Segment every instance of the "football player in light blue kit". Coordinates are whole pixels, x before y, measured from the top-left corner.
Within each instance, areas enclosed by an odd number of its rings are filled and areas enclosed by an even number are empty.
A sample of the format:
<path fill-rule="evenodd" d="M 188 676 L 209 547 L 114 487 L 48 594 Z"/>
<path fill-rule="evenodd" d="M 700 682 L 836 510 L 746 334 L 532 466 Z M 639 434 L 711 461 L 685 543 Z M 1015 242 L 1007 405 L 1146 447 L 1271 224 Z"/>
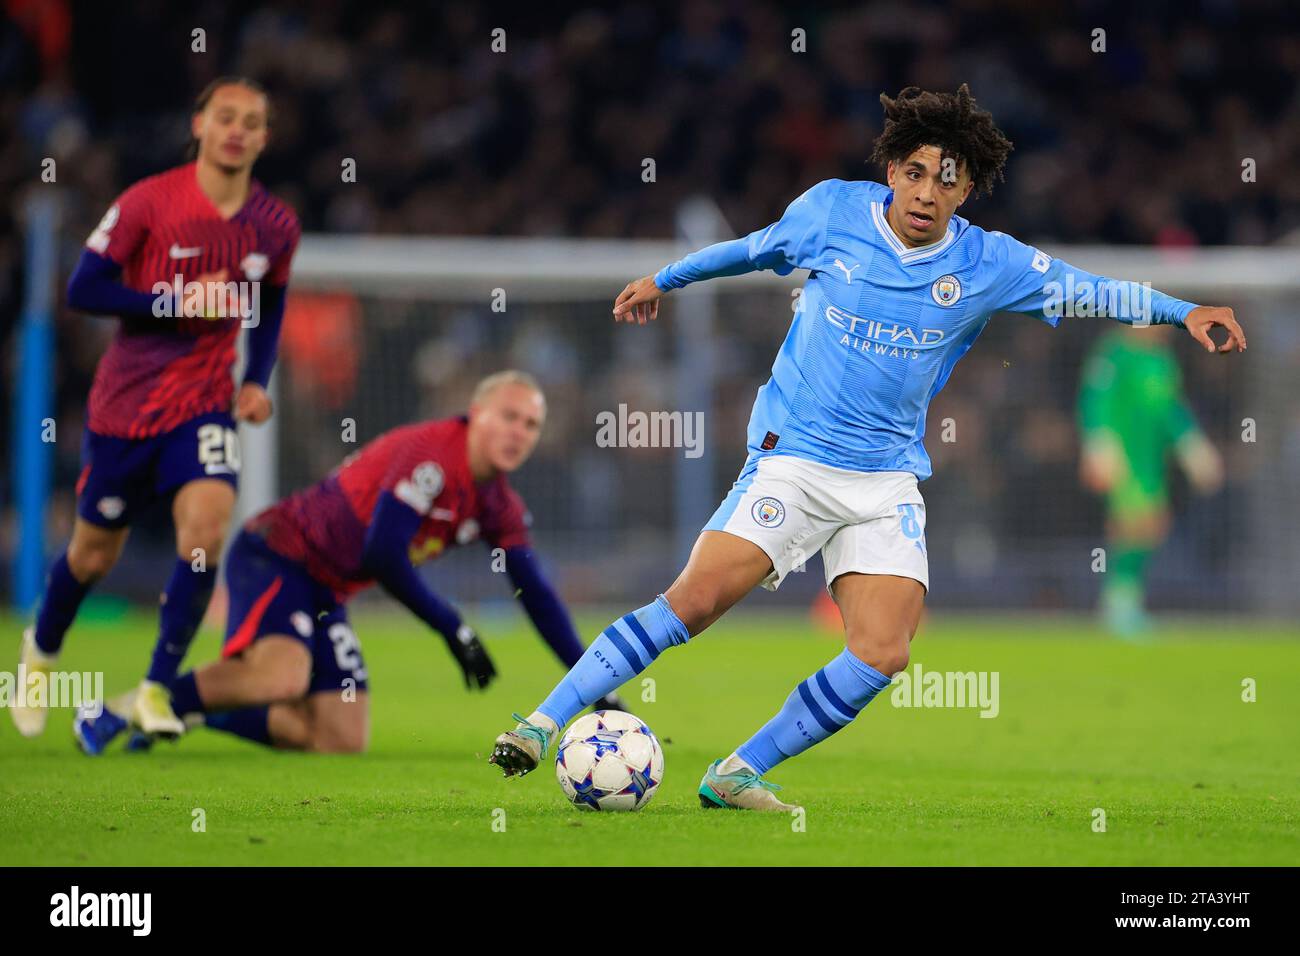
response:
<path fill-rule="evenodd" d="M 615 318 L 642 323 L 656 317 L 660 297 L 691 282 L 767 269 L 783 275 L 800 268 L 809 272 L 794 320 L 751 413 L 747 460 L 734 486 L 698 538 L 685 569 L 665 593 L 610 625 L 537 710 L 498 738 L 491 760 L 511 776 L 535 769 L 555 734 L 592 702 L 641 672 L 663 651 L 702 632 L 758 584 L 774 591 L 790 570 L 821 550 L 829 590 L 845 620 L 846 649 L 795 688 L 778 713 L 734 753 L 709 767 L 699 788 L 702 806 L 791 811 L 762 775 L 846 726 L 906 665 L 928 585 L 924 503 L 917 486 L 932 470 L 922 442 L 928 405 L 995 312 L 1030 314 L 1055 326 L 1063 316 L 1103 316 L 1129 324 L 1172 324 L 1186 329 L 1208 352 L 1244 351 L 1247 342 L 1230 309 L 1193 305 L 1138 284 L 1093 276 L 1001 233 L 985 231 L 954 214 L 971 192 L 988 193 L 1000 175 L 1011 145 L 963 86 L 953 95 L 905 89 L 896 100 L 881 96 L 887 120 L 872 157 L 885 166 L 888 184 L 829 180 L 813 186 L 790 205 L 779 221 L 746 237 L 710 246 L 628 285 L 615 301 Z M 1228 339 L 1217 347 L 1207 332 L 1215 325 L 1227 329 Z"/>

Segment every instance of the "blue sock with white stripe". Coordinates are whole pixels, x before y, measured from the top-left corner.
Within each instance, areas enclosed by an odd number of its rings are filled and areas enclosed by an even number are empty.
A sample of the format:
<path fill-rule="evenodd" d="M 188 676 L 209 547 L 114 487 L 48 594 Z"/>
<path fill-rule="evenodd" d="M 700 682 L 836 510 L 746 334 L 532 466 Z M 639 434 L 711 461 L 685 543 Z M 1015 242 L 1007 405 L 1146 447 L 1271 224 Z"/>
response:
<path fill-rule="evenodd" d="M 870 701 L 890 684 L 890 679 L 846 650 L 813 675 L 799 684 L 778 713 L 748 741 L 737 750 L 737 755 L 761 775 L 784 760 L 808 749 L 849 724 Z"/>
<path fill-rule="evenodd" d="M 538 710 L 562 728 L 581 711 L 643 671 L 668 647 L 686 643 L 689 638 L 688 631 L 661 594 L 651 603 L 613 622 L 585 651 L 580 659 L 540 706 Z"/>

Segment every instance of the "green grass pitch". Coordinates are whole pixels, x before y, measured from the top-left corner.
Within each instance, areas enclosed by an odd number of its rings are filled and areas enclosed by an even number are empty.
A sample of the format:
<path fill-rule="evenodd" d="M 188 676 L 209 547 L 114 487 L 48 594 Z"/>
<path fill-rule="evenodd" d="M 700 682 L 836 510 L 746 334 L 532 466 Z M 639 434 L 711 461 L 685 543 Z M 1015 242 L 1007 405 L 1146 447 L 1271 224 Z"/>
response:
<path fill-rule="evenodd" d="M 510 711 L 531 708 L 561 675 L 549 652 L 514 615 L 477 619 L 502 676 L 486 695 L 467 693 L 441 641 L 398 613 L 359 613 L 355 622 L 369 666 L 373 698 L 371 751 L 363 756 L 319 756 L 272 752 L 206 729 L 142 756 L 116 749 L 94 761 L 72 747 L 70 710 L 55 712 L 44 738 L 23 741 L 6 716 L 0 718 L 0 864 L 69 865 L 288 864 L 618 864 L 1295 865 L 1300 851 L 1300 634 L 1279 625 L 1171 624 L 1150 644 L 1132 645 L 1108 640 L 1085 622 L 1047 618 L 991 619 L 930 616 L 912 650 L 925 670 L 998 671 L 1001 712 L 991 720 L 970 709 L 902 709 L 882 694 L 851 727 L 770 775 L 806 808 L 806 819 L 700 810 L 695 790 L 707 762 L 729 752 L 773 713 L 794 685 L 839 651 L 837 640 L 815 631 L 805 616 L 761 613 L 761 595 L 686 648 L 668 651 L 653 667 L 654 701 L 642 701 L 639 683 L 624 688 L 631 707 L 665 742 L 666 778 L 651 806 L 639 814 L 585 814 L 565 804 L 549 764 L 526 779 L 506 781 L 485 760 L 495 734 L 510 724 Z M 132 613 L 118 620 L 77 625 L 61 662 L 66 669 L 103 669 L 110 694 L 134 683 L 149 654 L 153 615 Z M 207 661 L 217 653 L 217 635 L 205 629 L 190 660 Z M 14 653 L 21 622 L 8 616 L 2 624 Z M 1241 700 L 1245 678 L 1256 681 L 1256 702 Z M 593 616 L 583 621 L 586 635 L 608 622 Z M 206 831 L 194 832 L 194 810 L 203 809 Z M 1105 832 L 1094 832 L 1097 808 L 1105 812 Z"/>

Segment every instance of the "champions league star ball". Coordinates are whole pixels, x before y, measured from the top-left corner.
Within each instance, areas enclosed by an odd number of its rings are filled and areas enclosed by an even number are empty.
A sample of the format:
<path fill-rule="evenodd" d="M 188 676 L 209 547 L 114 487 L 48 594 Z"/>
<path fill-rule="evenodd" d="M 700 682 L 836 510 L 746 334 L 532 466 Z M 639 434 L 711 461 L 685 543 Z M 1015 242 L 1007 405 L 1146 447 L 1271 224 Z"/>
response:
<path fill-rule="evenodd" d="M 579 718 L 562 738 L 556 753 L 556 775 L 567 799 L 578 808 L 603 811 L 635 811 L 647 805 L 661 782 L 664 770 L 663 752 L 657 738 L 646 724 L 631 714 L 618 711 L 598 711 Z"/>

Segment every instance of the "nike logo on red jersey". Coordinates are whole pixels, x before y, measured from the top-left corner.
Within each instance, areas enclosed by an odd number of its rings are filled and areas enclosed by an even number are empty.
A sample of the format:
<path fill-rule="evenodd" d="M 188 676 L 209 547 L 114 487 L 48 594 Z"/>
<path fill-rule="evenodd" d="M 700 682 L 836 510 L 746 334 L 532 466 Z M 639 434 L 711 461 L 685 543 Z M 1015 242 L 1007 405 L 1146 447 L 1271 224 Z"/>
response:
<path fill-rule="evenodd" d="M 173 244 L 168 252 L 171 259 L 182 259 L 196 257 L 202 253 L 203 247 L 190 247 L 182 248 L 177 244 Z"/>

